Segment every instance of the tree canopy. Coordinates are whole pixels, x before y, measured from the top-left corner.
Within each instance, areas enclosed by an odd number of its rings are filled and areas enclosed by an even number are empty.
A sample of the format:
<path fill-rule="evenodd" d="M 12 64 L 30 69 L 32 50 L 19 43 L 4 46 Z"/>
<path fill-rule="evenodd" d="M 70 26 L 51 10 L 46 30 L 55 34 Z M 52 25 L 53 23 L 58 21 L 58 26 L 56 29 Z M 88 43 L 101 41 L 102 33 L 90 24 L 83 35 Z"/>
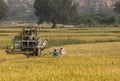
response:
<path fill-rule="evenodd" d="M 2 0 L 0 0 L 0 19 L 2 19 L 6 17 L 8 13 L 8 7 L 6 3 Z"/>
<path fill-rule="evenodd" d="M 42 21 L 47 21 L 47 22 L 51 21 L 53 23 L 64 23 L 62 24 L 67 23 L 73 21 L 74 17 L 75 18 L 77 14 L 76 6 L 75 3 L 72 2 L 72 0 L 35 0 L 34 6 L 35 10 L 35 13 L 36 15 L 39 19 L 39 23 L 44 22 Z"/>
<path fill-rule="evenodd" d="M 115 3 L 114 7 L 114 11 L 118 13 L 120 13 L 120 1 L 119 1 Z"/>

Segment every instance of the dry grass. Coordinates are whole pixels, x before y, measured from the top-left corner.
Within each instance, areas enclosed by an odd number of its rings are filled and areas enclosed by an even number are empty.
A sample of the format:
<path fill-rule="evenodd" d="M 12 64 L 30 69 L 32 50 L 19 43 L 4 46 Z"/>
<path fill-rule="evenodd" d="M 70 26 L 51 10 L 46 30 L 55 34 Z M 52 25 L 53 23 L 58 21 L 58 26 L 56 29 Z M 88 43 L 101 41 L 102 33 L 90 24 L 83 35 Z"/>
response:
<path fill-rule="evenodd" d="M 66 50 L 67 54 L 64 56 L 54 57 L 50 55 L 43 55 L 40 57 L 35 57 L 27 58 L 23 55 L 17 55 L 19 54 L 11 55 L 6 55 L 4 51 L 1 50 L 0 53 L 1 62 L 0 65 L 0 72 L 1 76 L 0 77 L 0 81 L 12 81 L 10 80 L 17 81 L 15 80 L 19 81 L 23 80 L 28 81 L 68 81 L 106 81 L 119 81 L 120 77 L 120 64 L 119 66 L 120 58 L 120 49 L 120 43 L 118 42 L 114 43 L 110 43 L 94 44 L 72 45 L 64 46 L 64 47 Z M 52 48 L 46 50 L 42 53 L 48 54 L 54 49 Z M 114 45 L 114 49 L 113 47 Z"/>
<path fill-rule="evenodd" d="M 120 42 L 115 42 L 111 43 L 102 43 L 88 44 L 73 45 L 67 45 L 63 47 L 68 50 L 67 51 L 68 54 L 65 55 L 72 56 L 79 56 L 84 55 L 82 56 L 89 55 L 119 55 L 120 53 L 120 49 L 119 51 L 120 47 Z M 58 47 L 49 48 L 51 49 L 46 49 L 44 53 L 43 51 L 44 54 L 51 53 L 49 52 L 55 48 L 58 48 L 59 50 L 60 46 L 56 46 Z"/>
<path fill-rule="evenodd" d="M 48 41 L 53 40 L 52 42 L 56 42 L 58 40 L 63 40 L 63 41 L 71 38 L 72 39 L 81 41 L 81 40 L 89 42 L 92 41 L 95 43 L 70 45 L 62 45 L 66 50 L 66 55 L 62 56 L 55 57 L 49 54 L 53 51 L 54 48 L 60 48 L 60 46 L 53 46 L 42 51 L 42 55 L 38 57 L 31 57 L 29 58 L 22 54 L 13 54 L 9 55 L 5 53 L 5 49 L 0 50 L 0 81 L 119 81 L 120 79 L 120 42 L 110 42 L 108 41 L 113 40 L 120 41 L 119 34 L 119 32 L 115 33 L 108 31 L 119 31 L 120 29 L 118 28 L 91 28 L 93 29 L 85 28 L 80 28 L 82 29 L 76 28 L 66 28 L 64 29 L 41 29 L 42 32 L 40 34 L 42 38 L 47 38 L 50 40 Z M 10 35 L 6 37 L 0 35 L 0 46 L 3 45 L 3 48 L 6 44 L 6 43 L 10 42 L 12 36 L 13 36 L 17 33 L 11 33 L 13 34 L 7 33 Z M 95 44 L 96 39 L 98 41 L 103 41 L 103 43 L 96 43 Z M 88 31 L 92 31 L 92 33 L 85 33 Z M 104 43 L 106 39 L 109 43 Z M 103 33 L 103 31 L 107 31 L 107 33 Z M 51 44 L 50 41 L 49 44 Z"/>

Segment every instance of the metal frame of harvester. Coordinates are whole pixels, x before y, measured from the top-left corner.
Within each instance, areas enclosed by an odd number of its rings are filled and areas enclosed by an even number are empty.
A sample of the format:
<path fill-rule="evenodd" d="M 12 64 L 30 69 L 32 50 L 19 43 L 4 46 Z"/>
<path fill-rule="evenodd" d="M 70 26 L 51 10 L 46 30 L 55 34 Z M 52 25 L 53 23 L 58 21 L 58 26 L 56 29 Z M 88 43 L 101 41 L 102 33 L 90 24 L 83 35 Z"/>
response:
<path fill-rule="evenodd" d="M 35 56 L 37 56 L 41 54 L 41 52 L 46 46 L 48 42 L 48 41 L 46 38 L 42 44 L 41 45 L 41 41 L 42 41 L 39 35 L 38 36 L 38 31 L 36 27 L 36 29 L 28 28 L 22 28 L 22 30 L 20 34 L 21 35 L 15 36 L 14 37 L 12 41 L 12 45 L 10 47 L 8 44 L 6 51 L 7 54 L 15 54 L 13 53 L 17 54 L 15 53 L 20 54 L 24 54 L 22 53 L 27 54 L 31 54 Z"/>

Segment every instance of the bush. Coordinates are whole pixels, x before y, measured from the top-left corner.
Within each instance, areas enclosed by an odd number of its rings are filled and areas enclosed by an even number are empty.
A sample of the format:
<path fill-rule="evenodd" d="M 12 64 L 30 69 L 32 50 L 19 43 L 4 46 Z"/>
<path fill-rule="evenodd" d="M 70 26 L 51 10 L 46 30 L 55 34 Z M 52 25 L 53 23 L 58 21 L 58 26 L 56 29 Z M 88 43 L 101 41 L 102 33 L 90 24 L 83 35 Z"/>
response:
<path fill-rule="evenodd" d="M 86 15 L 77 17 L 74 24 L 77 26 L 86 26 L 90 27 L 101 26 L 117 26 L 118 27 L 120 23 L 120 17 L 118 15 L 114 16 L 115 15 L 100 14 L 93 14 L 89 15 Z"/>

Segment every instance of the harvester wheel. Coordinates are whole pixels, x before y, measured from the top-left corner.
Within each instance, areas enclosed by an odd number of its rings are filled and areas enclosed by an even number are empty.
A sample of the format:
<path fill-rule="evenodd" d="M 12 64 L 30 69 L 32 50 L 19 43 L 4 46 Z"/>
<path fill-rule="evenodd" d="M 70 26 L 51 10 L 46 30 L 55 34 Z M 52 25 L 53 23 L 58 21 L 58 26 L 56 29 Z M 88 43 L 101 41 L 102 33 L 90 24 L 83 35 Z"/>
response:
<path fill-rule="evenodd" d="M 33 50 L 34 56 L 38 56 L 38 53 L 37 55 L 38 51 L 37 48 L 34 48 Z"/>
<path fill-rule="evenodd" d="M 12 54 L 12 50 L 8 49 L 5 51 L 7 54 Z"/>
<path fill-rule="evenodd" d="M 11 50 L 9 46 L 7 46 L 7 48 L 5 52 L 8 54 L 12 54 L 12 48 Z"/>

